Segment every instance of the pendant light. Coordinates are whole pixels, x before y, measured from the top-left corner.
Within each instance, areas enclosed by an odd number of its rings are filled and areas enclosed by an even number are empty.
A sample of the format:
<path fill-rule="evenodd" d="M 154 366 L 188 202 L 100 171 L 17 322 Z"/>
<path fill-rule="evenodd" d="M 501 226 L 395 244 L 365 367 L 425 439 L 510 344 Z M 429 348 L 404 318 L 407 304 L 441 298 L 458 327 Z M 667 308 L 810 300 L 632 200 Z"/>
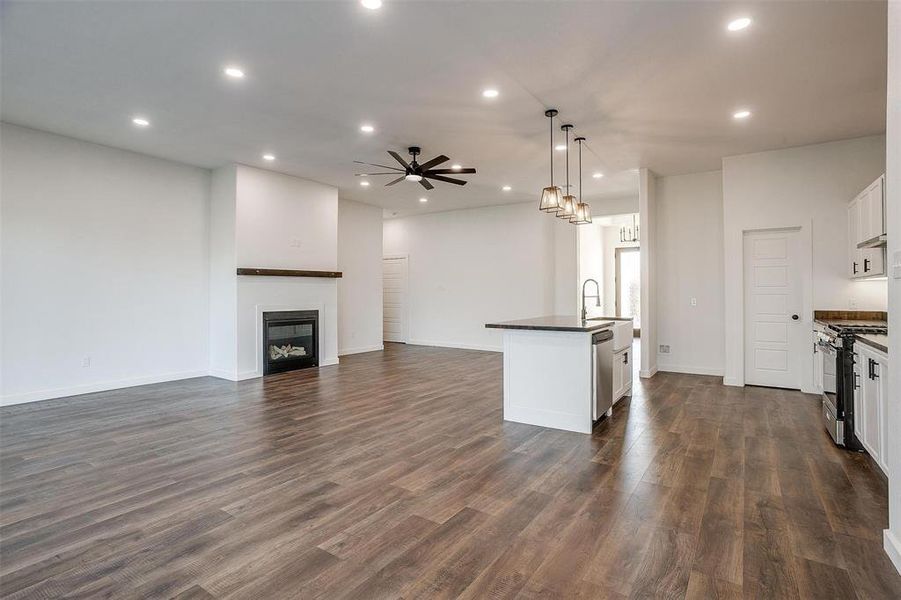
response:
<path fill-rule="evenodd" d="M 574 126 L 570 124 L 565 124 L 560 128 L 565 132 L 566 144 L 566 193 L 562 198 L 560 207 L 556 213 L 557 217 L 569 220 L 573 217 L 575 211 L 576 199 L 571 193 L 569 177 L 569 132 Z"/>
<path fill-rule="evenodd" d="M 543 188 L 539 205 L 539 209 L 546 212 L 555 212 L 561 207 L 562 201 L 562 194 L 560 188 L 554 185 L 553 176 L 553 154 L 554 150 L 553 137 L 553 119 L 559 112 L 555 109 L 545 110 L 545 114 L 550 120 L 550 186 Z"/>
<path fill-rule="evenodd" d="M 621 242 L 639 242 L 639 227 L 636 221 L 636 215 L 633 213 L 632 218 L 633 224 L 631 228 L 627 228 L 626 226 L 622 226 L 620 232 Z"/>
<path fill-rule="evenodd" d="M 583 201 L 582 188 L 582 143 L 586 138 L 582 137 L 578 137 L 574 140 L 579 144 L 579 201 L 576 203 L 574 213 L 569 222 L 578 225 L 592 223 L 589 204 Z"/>

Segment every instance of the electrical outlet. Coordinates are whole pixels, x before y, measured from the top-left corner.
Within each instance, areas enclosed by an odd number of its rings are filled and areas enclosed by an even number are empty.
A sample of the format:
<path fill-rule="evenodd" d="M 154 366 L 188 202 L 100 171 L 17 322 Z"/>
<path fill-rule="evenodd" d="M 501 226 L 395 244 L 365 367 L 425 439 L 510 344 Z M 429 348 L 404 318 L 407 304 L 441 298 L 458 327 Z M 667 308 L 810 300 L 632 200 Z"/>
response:
<path fill-rule="evenodd" d="M 301 242 L 300 238 L 291 238 L 290 246 L 294 248 L 298 248 L 301 247 Z"/>
<path fill-rule="evenodd" d="M 91 357 L 89 356 L 84 356 L 82 360 L 81 366 L 84 368 L 90 367 L 91 365 Z"/>
<path fill-rule="evenodd" d="M 664 354 L 669 354 L 670 352 L 670 345 L 661 344 L 660 346 L 659 344 L 659 353 Z"/>
<path fill-rule="evenodd" d="M 848 303 L 849 309 L 856 309 L 857 307 L 857 299 L 853 297 L 850 297 Z"/>
<path fill-rule="evenodd" d="M 697 298 L 695 297 L 691 297 L 690 300 L 690 305 L 694 307 L 695 306 L 697 306 Z"/>

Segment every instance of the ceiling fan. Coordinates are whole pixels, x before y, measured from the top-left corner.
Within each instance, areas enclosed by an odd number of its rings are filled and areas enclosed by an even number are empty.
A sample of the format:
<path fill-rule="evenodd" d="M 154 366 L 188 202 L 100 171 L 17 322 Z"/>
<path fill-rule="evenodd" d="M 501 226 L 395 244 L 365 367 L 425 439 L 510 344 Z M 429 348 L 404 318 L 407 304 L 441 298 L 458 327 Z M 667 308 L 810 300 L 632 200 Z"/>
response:
<path fill-rule="evenodd" d="M 431 191 L 434 187 L 428 179 L 459 185 L 465 185 L 467 181 L 445 176 L 449 174 L 475 174 L 477 169 L 471 168 L 436 169 L 432 168 L 450 160 L 446 155 L 440 155 L 420 165 L 415 158 L 422 152 L 419 147 L 413 146 L 408 148 L 408 152 L 412 155 L 413 159 L 409 164 L 396 152 L 389 150 L 388 152 L 403 168 L 385 165 L 355 161 L 354 163 L 390 169 L 386 172 L 355 174 L 359 177 L 366 177 L 376 175 L 400 175 L 385 185 L 390 186 L 403 180 L 418 182 L 426 189 Z"/>

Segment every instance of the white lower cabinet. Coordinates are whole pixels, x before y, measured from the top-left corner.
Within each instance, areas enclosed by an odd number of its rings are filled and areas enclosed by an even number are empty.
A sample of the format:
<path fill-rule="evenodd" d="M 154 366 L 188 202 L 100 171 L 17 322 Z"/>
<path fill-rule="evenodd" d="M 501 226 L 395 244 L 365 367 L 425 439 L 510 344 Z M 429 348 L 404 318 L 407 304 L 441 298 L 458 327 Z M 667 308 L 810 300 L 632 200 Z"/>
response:
<path fill-rule="evenodd" d="M 859 385 L 855 392 L 855 432 L 860 442 L 883 471 L 887 474 L 887 409 L 888 395 L 887 384 L 888 362 L 887 355 L 858 341 L 855 345 L 856 356 L 855 361 L 855 371 L 859 373 Z"/>
<path fill-rule="evenodd" d="M 631 393 L 632 383 L 632 347 L 629 346 L 614 353 L 613 360 L 613 386 L 614 392 L 613 396 L 614 402 Z"/>
<path fill-rule="evenodd" d="M 861 385 L 860 366 L 862 359 L 859 353 L 855 353 L 855 359 L 853 369 L 853 378 L 852 382 L 853 392 L 854 430 L 855 437 L 863 443 L 864 435 L 864 430 L 863 426 L 865 419 L 862 396 L 863 392 Z"/>

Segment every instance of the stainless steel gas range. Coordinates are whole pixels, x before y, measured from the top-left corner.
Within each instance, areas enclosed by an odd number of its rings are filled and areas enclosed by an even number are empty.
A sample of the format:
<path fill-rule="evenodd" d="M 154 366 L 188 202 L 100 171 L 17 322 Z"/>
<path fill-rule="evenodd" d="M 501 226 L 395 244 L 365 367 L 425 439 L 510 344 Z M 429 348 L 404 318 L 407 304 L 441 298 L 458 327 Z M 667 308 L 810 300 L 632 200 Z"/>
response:
<path fill-rule="evenodd" d="M 859 334 L 887 334 L 887 327 L 880 325 L 864 325 L 857 323 L 840 323 L 830 323 L 817 332 L 817 351 L 822 353 L 823 365 L 823 384 L 822 417 L 827 430 L 837 445 L 853 450 L 862 450 L 862 446 L 854 434 L 854 392 L 861 384 L 856 379 L 854 368 L 856 354 L 854 350 L 855 336 Z"/>

